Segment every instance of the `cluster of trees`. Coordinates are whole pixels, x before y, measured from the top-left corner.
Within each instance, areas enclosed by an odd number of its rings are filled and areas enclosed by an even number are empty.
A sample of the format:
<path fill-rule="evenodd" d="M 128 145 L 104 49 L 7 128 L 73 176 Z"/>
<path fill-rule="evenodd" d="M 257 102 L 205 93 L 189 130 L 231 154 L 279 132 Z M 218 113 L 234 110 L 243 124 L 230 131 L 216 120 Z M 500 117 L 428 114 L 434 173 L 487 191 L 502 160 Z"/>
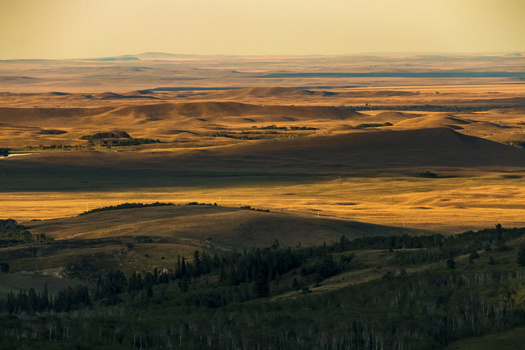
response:
<path fill-rule="evenodd" d="M 47 284 L 45 284 L 43 292 L 37 293 L 34 288 L 30 288 L 28 292 L 21 291 L 17 294 L 9 292 L 5 298 L 0 298 L 0 312 L 17 315 L 21 314 L 25 315 L 38 313 L 51 312 L 68 312 L 92 306 L 87 286 L 78 285 L 76 288 L 69 287 L 62 290 L 54 297 L 48 291 Z"/>
<path fill-rule="evenodd" d="M 354 127 L 360 129 L 375 127 L 392 126 L 393 124 L 389 122 L 384 122 L 386 123 L 366 123 L 360 124 Z"/>
<path fill-rule="evenodd" d="M 192 291 L 183 297 L 181 302 L 188 305 L 214 307 L 224 306 L 235 301 L 245 301 L 275 295 L 302 288 L 312 282 L 319 283 L 324 279 L 351 268 L 352 256 L 341 256 L 336 262 L 330 253 L 334 248 L 327 245 L 312 249 L 301 249 L 281 248 L 277 240 L 271 247 L 264 249 L 253 249 L 220 257 L 216 254 L 211 256 L 205 252 L 195 251 L 191 260 L 179 256 L 175 269 L 142 273 L 134 272 L 128 279 L 121 271 L 111 272 L 97 279 L 94 300 L 105 299 L 108 304 L 114 305 L 123 301 L 120 295 L 127 292 L 134 296 L 143 291 L 142 296 L 149 297 L 153 296 L 153 289 L 155 285 L 174 283 L 183 294 Z M 300 271 L 301 283 L 295 278 L 292 284 L 281 285 L 281 276 L 296 269 Z M 203 280 L 207 281 L 203 287 Z"/>
<path fill-rule="evenodd" d="M 171 203 L 168 203 L 157 202 L 153 203 L 125 203 L 113 206 L 109 206 L 98 208 L 83 212 L 83 213 L 79 214 L 79 216 L 87 215 L 93 213 L 108 211 L 126 209 L 139 208 L 150 207 L 167 206 L 171 206 L 175 204 Z"/>
<path fill-rule="evenodd" d="M 438 178 L 438 175 L 435 173 L 430 171 L 426 171 L 417 175 L 420 177 L 427 178 Z"/>
<path fill-rule="evenodd" d="M 251 206 L 247 205 L 245 206 L 241 206 L 240 209 L 250 210 L 254 211 L 265 212 L 269 212 L 271 211 L 267 209 L 253 208 Z"/>
<path fill-rule="evenodd" d="M 309 135 L 306 133 L 290 133 L 273 131 L 257 132 L 250 132 L 246 131 L 238 132 L 226 132 L 220 131 L 222 132 L 216 132 L 211 134 L 212 137 L 222 137 L 238 139 L 245 140 L 256 140 L 269 139 L 282 138 L 303 137 Z"/>
<path fill-rule="evenodd" d="M 113 132 L 103 132 L 97 133 L 90 135 L 85 135 L 80 138 L 82 140 L 93 140 L 110 139 L 131 138 L 131 137 L 127 132 L 123 131 L 115 131 Z"/>
<path fill-rule="evenodd" d="M 146 138 L 132 138 L 129 134 L 124 131 L 115 131 L 113 132 L 105 132 L 97 133 L 90 135 L 85 135 L 80 138 L 82 140 L 87 140 L 90 146 L 130 146 L 146 144 L 160 143 L 163 141 Z"/>
<path fill-rule="evenodd" d="M 411 236 L 407 235 L 395 236 L 378 236 L 358 238 L 351 241 L 345 240 L 344 245 L 345 249 L 350 250 L 375 249 L 403 250 L 407 249 L 422 248 L 429 250 L 438 249 L 444 252 L 444 256 L 456 256 L 469 253 L 473 251 L 497 249 L 501 251 L 507 249 L 505 242 L 511 240 L 519 238 L 525 235 L 525 228 L 517 228 L 505 229 L 499 223 L 492 229 L 486 229 L 478 231 L 468 231 L 461 234 L 446 236 L 439 234 L 419 236 Z M 395 253 L 404 253 L 402 250 Z"/>
<path fill-rule="evenodd" d="M 43 129 L 39 131 L 39 134 L 46 135 L 57 135 L 66 134 L 67 132 L 67 131 L 55 129 Z"/>
<path fill-rule="evenodd" d="M 3 220 L 0 219 L 0 247 L 5 247 L 12 246 L 29 243 L 49 241 L 50 239 L 44 234 L 39 234 L 35 235 L 31 234 L 31 232 L 27 230 L 25 226 L 18 224 L 16 220 L 11 219 L 7 219 Z"/>
<path fill-rule="evenodd" d="M 272 125 L 258 127 L 256 126 L 252 126 L 253 129 L 268 130 L 318 130 L 318 128 L 312 127 L 303 126 L 299 127 L 299 126 L 283 127 L 278 127 L 274 124 Z"/>

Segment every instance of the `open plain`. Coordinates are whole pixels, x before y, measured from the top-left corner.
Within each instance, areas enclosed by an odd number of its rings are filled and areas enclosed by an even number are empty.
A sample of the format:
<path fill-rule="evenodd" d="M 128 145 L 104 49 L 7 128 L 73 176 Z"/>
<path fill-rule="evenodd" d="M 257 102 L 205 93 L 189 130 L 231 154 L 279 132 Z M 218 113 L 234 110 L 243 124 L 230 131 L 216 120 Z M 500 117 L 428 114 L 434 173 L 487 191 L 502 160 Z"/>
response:
<path fill-rule="evenodd" d="M 1 209 L 4 216 L 23 221 L 73 216 L 91 208 L 128 202 L 203 202 L 229 206 L 249 206 L 302 216 L 333 218 L 453 233 L 469 229 L 479 229 L 499 223 L 505 226 L 523 226 L 524 187 L 523 151 L 515 147 L 525 141 L 525 88 L 520 55 L 480 56 L 268 57 L 228 57 L 182 56 L 151 53 L 103 60 L 39 61 L 2 61 L 0 67 L 3 90 L 0 94 L 0 146 L 27 155 L 2 159 Z M 159 142 L 114 147 L 88 141 L 85 136 L 122 130 L 135 139 L 151 139 Z M 437 179 L 418 176 L 426 170 L 438 175 Z"/>

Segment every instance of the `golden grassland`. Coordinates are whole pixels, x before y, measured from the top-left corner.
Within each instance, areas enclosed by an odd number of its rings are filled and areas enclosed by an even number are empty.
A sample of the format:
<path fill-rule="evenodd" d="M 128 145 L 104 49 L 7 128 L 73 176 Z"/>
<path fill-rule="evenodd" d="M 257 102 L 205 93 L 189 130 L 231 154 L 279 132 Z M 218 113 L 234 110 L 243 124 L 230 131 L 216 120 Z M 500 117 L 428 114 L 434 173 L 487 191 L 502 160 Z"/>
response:
<path fill-rule="evenodd" d="M 3 215 L 22 221 L 72 216 L 93 208 L 129 202 L 170 202 L 182 204 L 194 201 L 237 207 L 248 205 L 257 208 L 303 216 L 346 219 L 377 224 L 410 227 L 455 233 L 471 229 L 479 229 L 500 223 L 506 227 L 524 227 L 523 211 L 525 207 L 525 184 L 522 178 L 506 178 L 504 173 L 479 173 L 439 179 L 421 179 L 413 176 L 336 178 L 312 183 L 294 183 L 232 185 L 225 188 L 210 186 L 135 189 L 128 191 L 76 192 L 50 192 L 4 193 L 1 199 Z"/>
<path fill-rule="evenodd" d="M 10 274 L 0 274 L 0 294 L 33 287 L 41 291 L 45 282 L 53 293 L 78 283 L 79 273 L 119 270 L 129 276 L 132 272 L 174 269 L 180 256 L 190 260 L 197 249 L 210 255 L 272 245 L 277 238 L 282 246 L 309 246 L 337 242 L 343 234 L 350 239 L 380 234 L 399 235 L 450 234 L 493 227 L 497 223 L 507 227 L 525 227 L 525 150 L 507 145 L 525 141 L 525 77 L 489 77 L 415 78 L 307 76 L 311 73 L 380 72 L 491 71 L 522 72 L 523 58 L 500 55 L 496 57 L 352 57 L 252 58 L 224 57 L 211 59 L 189 56 L 154 57 L 143 54 L 137 62 L 69 61 L 0 61 L 0 147 L 22 155 L 0 159 L 0 218 L 14 218 L 34 234 L 44 234 L 55 242 L 1 248 L 1 261 L 10 264 Z M 403 268 L 388 263 L 394 251 L 381 249 L 336 253 L 350 256 L 358 267 L 308 286 L 313 293 L 323 293 L 376 279 L 445 268 L 443 260 Z M 524 238 L 506 242 L 507 248 L 481 251 L 475 262 L 466 255 L 455 257 L 456 268 L 485 272 L 494 264 L 516 264 L 516 254 Z M 451 343 L 448 349 L 519 347 L 522 342 L 522 327 L 501 333 Z M 125 130 L 133 138 L 147 138 L 162 141 L 151 144 L 107 147 L 81 139 L 84 135 Z M 79 215 L 94 208 L 130 203 L 166 202 L 177 205 L 103 211 Z M 296 291 L 271 298 L 299 298 Z M 447 107 L 451 111 L 435 112 L 428 105 Z M 346 106 L 374 106 L 357 112 Z M 264 76 L 283 73 L 299 73 L 291 77 Z M 285 283 L 291 283 L 294 274 L 284 274 Z M 205 205 L 182 205 L 190 202 L 209 203 Z M 483 107 L 481 111 L 469 111 L 468 107 Z M 437 177 L 422 177 L 432 171 Z M 390 110 L 387 106 L 408 106 Z"/>
<path fill-rule="evenodd" d="M 524 226 L 524 157 L 517 149 L 501 148 L 456 135 L 468 135 L 498 142 L 525 141 L 525 109 L 509 108 L 475 112 L 449 112 L 370 110 L 355 112 L 342 106 L 426 106 L 483 106 L 522 107 L 525 87 L 519 78 L 467 77 L 445 78 L 370 77 L 366 78 L 297 76 L 282 78 L 264 77 L 271 73 L 366 72 L 504 71 L 521 72 L 522 58 L 507 55 L 470 57 L 429 57 L 404 55 L 393 57 L 224 57 L 211 59 L 200 57 L 139 55 L 139 61 L 124 62 L 80 61 L 5 61 L 0 63 L 0 77 L 4 92 L 0 94 L 0 147 L 7 147 L 19 152 L 36 152 L 41 154 L 0 159 L 0 208 L 2 216 L 24 221 L 74 216 L 89 209 L 126 202 L 170 202 L 181 204 L 195 201 L 233 207 L 249 206 L 297 216 L 341 219 L 452 233 L 491 226 L 497 223 L 507 226 Z M 81 136 L 122 129 L 135 138 L 159 139 L 163 143 L 115 148 L 88 147 Z M 412 131 L 404 136 L 408 141 L 393 140 L 389 131 Z M 428 133 L 429 128 L 453 129 L 457 134 Z M 419 178 L 418 174 L 427 171 L 438 172 L 438 179 Z M 391 126 L 363 128 L 359 125 L 391 123 Z M 180 87 L 178 91 L 165 91 L 156 87 Z M 63 130 L 64 134 L 48 134 L 45 130 Z M 367 135 L 345 141 L 348 134 Z M 81 147 L 82 151 L 68 151 L 66 146 Z M 260 129 L 270 125 L 287 130 Z M 40 146 L 56 145 L 52 151 Z M 305 127 L 310 130 L 290 130 Z"/>

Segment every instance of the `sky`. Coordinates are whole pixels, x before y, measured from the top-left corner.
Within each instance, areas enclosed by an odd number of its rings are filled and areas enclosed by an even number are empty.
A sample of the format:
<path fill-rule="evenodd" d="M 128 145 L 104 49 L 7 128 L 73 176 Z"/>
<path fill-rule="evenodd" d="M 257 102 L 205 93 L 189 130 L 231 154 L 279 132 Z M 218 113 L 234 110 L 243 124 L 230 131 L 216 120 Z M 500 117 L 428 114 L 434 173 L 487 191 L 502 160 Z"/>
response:
<path fill-rule="evenodd" d="M 177 54 L 273 55 L 340 55 L 370 53 L 472 53 L 525 52 L 525 0 L 243 0 L 0 0 L 0 59 L 50 59 L 106 57 L 147 52 L 163 52 Z"/>

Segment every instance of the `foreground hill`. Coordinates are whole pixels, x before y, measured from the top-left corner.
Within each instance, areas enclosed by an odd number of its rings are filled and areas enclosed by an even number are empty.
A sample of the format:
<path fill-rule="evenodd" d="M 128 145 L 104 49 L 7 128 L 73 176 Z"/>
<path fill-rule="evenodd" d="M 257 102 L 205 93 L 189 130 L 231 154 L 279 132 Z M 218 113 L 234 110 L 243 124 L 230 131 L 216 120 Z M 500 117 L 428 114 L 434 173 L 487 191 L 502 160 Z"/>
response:
<path fill-rule="evenodd" d="M 343 234 L 350 239 L 365 236 L 413 233 L 419 233 L 423 231 L 361 223 L 351 221 L 303 217 L 244 209 L 221 207 L 210 205 L 190 205 L 188 206 L 169 206 L 113 210 L 92 213 L 76 217 L 30 222 L 25 224 L 33 234 L 45 234 L 56 239 L 93 239 L 128 236 L 135 237 L 149 237 L 157 241 L 161 239 L 165 242 L 183 242 L 197 246 L 206 245 L 207 240 L 215 246 L 245 248 L 270 246 L 277 239 L 283 246 L 316 245 L 338 241 Z"/>
<path fill-rule="evenodd" d="M 74 217 L 37 221 L 24 222 L 24 229 L 30 230 L 33 237 L 46 237 L 42 242 L 31 241 L 27 244 L 0 248 L 0 263 L 7 263 L 13 273 L 37 273 L 36 282 L 41 283 L 41 276 L 58 276 L 85 279 L 97 274 L 118 270 L 129 274 L 135 271 L 152 271 L 155 267 L 171 269 L 176 265 L 180 255 L 189 259 L 197 249 L 213 254 L 224 255 L 258 248 L 262 249 L 276 244 L 282 247 L 308 247 L 338 244 L 344 235 L 348 241 L 357 238 L 371 238 L 377 236 L 403 236 L 428 235 L 429 231 L 368 224 L 353 221 L 303 217 L 238 208 L 199 204 L 178 206 L 158 203 L 152 206 L 126 205 L 128 209 L 106 208 Z M 2 278 L 0 273 L 0 290 L 9 290 L 12 279 Z"/>
<path fill-rule="evenodd" d="M 146 348 L 158 349 L 178 347 L 189 349 L 263 348 L 268 349 L 326 349 L 334 347 L 344 349 L 441 349 L 453 341 L 465 338 L 460 344 L 466 348 L 480 342 L 468 337 L 499 334 L 500 338 L 522 330 L 524 306 L 521 299 L 525 282 L 522 270 L 525 263 L 524 229 L 505 229 L 498 225 L 494 228 L 447 237 L 438 234 L 421 236 L 378 236 L 352 240 L 341 238 L 337 243 L 314 246 L 284 247 L 277 242 L 265 248 L 222 251 L 211 245 L 182 252 L 179 245 L 137 237 L 132 241 L 121 239 L 77 239 L 49 241 L 0 249 L 3 271 L 11 264 L 16 273 L 24 267 L 38 273 L 23 281 L 28 291 L 10 291 L 6 297 L 0 296 L 0 344 L 5 348 L 109 348 L 113 349 Z M 55 294 L 44 283 L 53 263 L 63 267 L 59 273 L 72 284 L 73 280 L 83 284 L 66 286 Z M 0 288 L 3 275 L 19 275 L 0 273 Z"/>

